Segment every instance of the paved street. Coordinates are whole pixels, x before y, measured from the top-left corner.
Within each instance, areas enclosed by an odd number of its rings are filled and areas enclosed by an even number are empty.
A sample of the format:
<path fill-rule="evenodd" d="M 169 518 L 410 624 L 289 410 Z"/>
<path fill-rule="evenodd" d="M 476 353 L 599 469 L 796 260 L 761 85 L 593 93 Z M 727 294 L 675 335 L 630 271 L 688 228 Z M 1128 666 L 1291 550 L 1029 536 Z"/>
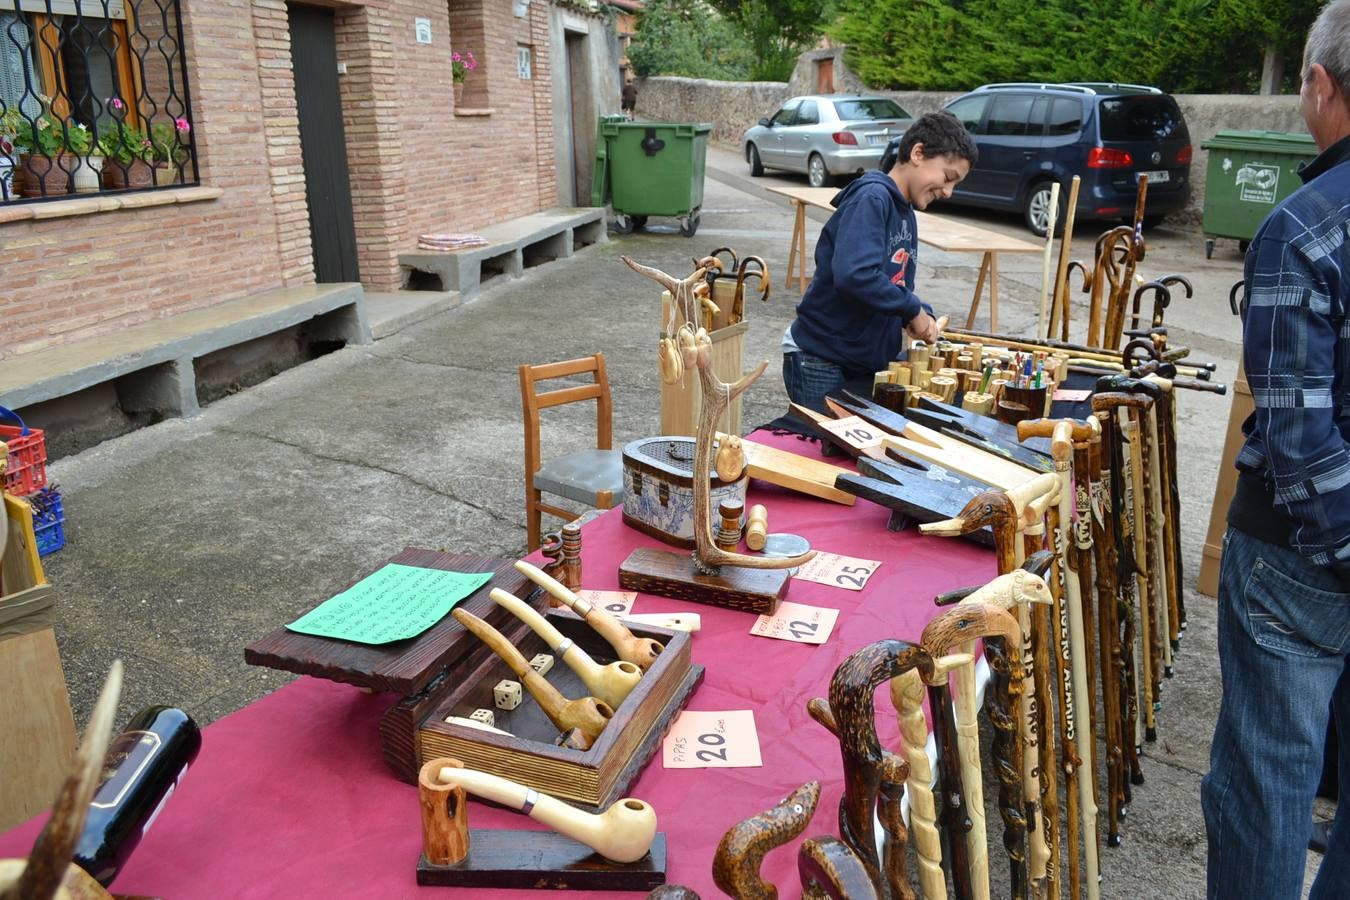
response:
<path fill-rule="evenodd" d="M 743 420 L 747 430 L 785 411 L 777 347 L 797 295 L 782 288 L 792 215 L 761 190 L 769 183 L 805 184 L 804 178 L 750 178 L 734 151 L 712 148 L 701 228 L 693 240 L 678 237 L 673 220 L 653 220 L 648 230 L 587 249 L 573 259 L 532 268 L 519 280 L 493 279 L 478 299 L 367 346 L 343 349 L 213 404 L 193 419 L 163 422 L 54 463 L 50 471 L 65 495 L 69 546 L 45 562 L 61 604 L 57 633 L 80 726 L 111 659 L 121 656 L 128 666 L 119 721 L 151 702 L 181 705 L 206 724 L 284 684 L 287 676 L 243 665 L 242 647 L 360 577 L 406 545 L 514 556 L 524 553 L 522 433 L 516 365 L 605 352 L 613 383 L 616 446 L 655 431 L 659 390 L 656 362 L 659 298 L 651 283 L 622 266 L 621 253 L 681 275 L 694 257 L 724 245 L 766 258 L 774 278 L 772 299 L 748 307 L 747 363 L 769 359 L 769 373 L 747 392 Z M 1158 743 L 1146 746 L 1146 784 L 1136 789 L 1123 849 L 1103 850 L 1104 898 L 1203 897 L 1204 834 L 1197 796 L 1219 698 L 1212 600 L 1194 593 L 1230 398 L 1198 394 L 1183 396 L 1180 414 L 1182 533 L 1190 626 L 1164 692 Z M 1230 240 L 1206 261 L 1200 234 L 1163 229 L 1149 235 L 1144 277 L 1176 272 L 1193 280 L 1195 297 L 1176 300 L 1166 314 L 1173 342 L 1194 347 L 1193 357 L 1218 363 L 1217 381 L 1232 382 L 1241 330 L 1227 303 L 1228 287 L 1241 276 L 1241 260 Z M 979 257 L 921 249 L 918 290 L 937 309 L 963 321 L 975 280 Z M 1008 333 L 1030 332 L 1040 291 L 1041 258 L 1009 255 L 1001 259 L 1001 324 Z M 966 221 L 1030 240 L 1018 217 L 951 210 Z M 1103 223 L 1080 223 L 1073 256 L 1087 261 Z M 590 423 L 563 415 L 565 440 L 582 441 Z"/>

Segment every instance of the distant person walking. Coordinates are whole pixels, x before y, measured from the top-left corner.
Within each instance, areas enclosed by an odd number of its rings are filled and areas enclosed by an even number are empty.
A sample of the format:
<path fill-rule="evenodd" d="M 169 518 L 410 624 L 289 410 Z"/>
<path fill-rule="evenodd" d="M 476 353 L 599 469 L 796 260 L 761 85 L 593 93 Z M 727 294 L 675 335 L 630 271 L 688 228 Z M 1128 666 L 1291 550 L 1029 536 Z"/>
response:
<path fill-rule="evenodd" d="M 635 115 L 635 109 L 637 97 L 637 86 L 634 78 L 630 75 L 627 77 L 621 93 L 621 110 L 628 120 L 633 120 Z"/>

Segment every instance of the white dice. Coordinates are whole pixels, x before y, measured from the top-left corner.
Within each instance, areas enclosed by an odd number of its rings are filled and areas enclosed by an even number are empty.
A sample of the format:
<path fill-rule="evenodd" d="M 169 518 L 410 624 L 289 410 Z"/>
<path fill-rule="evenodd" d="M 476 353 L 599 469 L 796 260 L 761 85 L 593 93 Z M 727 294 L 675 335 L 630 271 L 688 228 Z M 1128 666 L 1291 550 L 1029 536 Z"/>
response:
<path fill-rule="evenodd" d="M 522 700 L 522 689 L 519 682 L 503 679 L 496 684 L 493 689 L 494 700 L 497 708 L 505 710 L 512 710 L 519 706 Z"/>
<path fill-rule="evenodd" d="M 554 657 L 548 654 L 541 653 L 536 655 L 529 661 L 529 665 L 541 676 L 545 675 L 550 671 L 554 664 Z"/>
<path fill-rule="evenodd" d="M 484 708 L 479 708 L 474 711 L 469 718 L 486 726 L 491 727 L 495 727 L 495 715 L 492 710 Z"/>

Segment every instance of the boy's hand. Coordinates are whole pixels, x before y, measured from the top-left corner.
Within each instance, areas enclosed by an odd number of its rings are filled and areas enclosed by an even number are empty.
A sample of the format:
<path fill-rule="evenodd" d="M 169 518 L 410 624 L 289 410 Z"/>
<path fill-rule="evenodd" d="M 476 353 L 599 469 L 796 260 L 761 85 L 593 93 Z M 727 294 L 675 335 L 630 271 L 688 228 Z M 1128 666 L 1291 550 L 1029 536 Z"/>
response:
<path fill-rule="evenodd" d="M 913 339 L 920 340 L 930 344 L 936 341 L 940 335 L 940 329 L 937 321 L 926 312 L 922 311 L 905 326 L 905 332 Z"/>

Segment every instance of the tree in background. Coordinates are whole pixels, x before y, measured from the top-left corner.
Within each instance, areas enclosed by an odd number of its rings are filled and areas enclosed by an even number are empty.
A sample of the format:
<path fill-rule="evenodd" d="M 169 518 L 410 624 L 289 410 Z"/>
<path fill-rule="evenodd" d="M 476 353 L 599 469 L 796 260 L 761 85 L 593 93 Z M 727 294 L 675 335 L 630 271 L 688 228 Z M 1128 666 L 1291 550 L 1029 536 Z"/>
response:
<path fill-rule="evenodd" d="M 702 0 L 647 0 L 628 50 L 629 62 L 637 76 L 667 75 L 724 80 L 745 80 L 751 77 L 754 62 L 748 45 L 733 25 Z"/>
<path fill-rule="evenodd" d="M 820 0 L 711 0 L 712 4 L 730 20 L 749 44 L 752 54 L 751 79 L 765 81 L 789 81 L 798 55 L 811 47 L 821 33 L 824 23 L 833 16 L 833 3 Z"/>
<path fill-rule="evenodd" d="M 848 47 L 847 62 L 865 82 L 876 87 L 956 91 L 995 81 L 1114 81 L 1153 84 L 1173 92 L 1256 92 L 1264 69 L 1274 72 L 1282 58 L 1295 70 L 1305 35 L 1319 4 L 1301 0 L 1040 0 L 836 0 L 837 16 L 826 32 Z M 1277 88 L 1290 89 L 1292 79 L 1272 76 Z"/>

